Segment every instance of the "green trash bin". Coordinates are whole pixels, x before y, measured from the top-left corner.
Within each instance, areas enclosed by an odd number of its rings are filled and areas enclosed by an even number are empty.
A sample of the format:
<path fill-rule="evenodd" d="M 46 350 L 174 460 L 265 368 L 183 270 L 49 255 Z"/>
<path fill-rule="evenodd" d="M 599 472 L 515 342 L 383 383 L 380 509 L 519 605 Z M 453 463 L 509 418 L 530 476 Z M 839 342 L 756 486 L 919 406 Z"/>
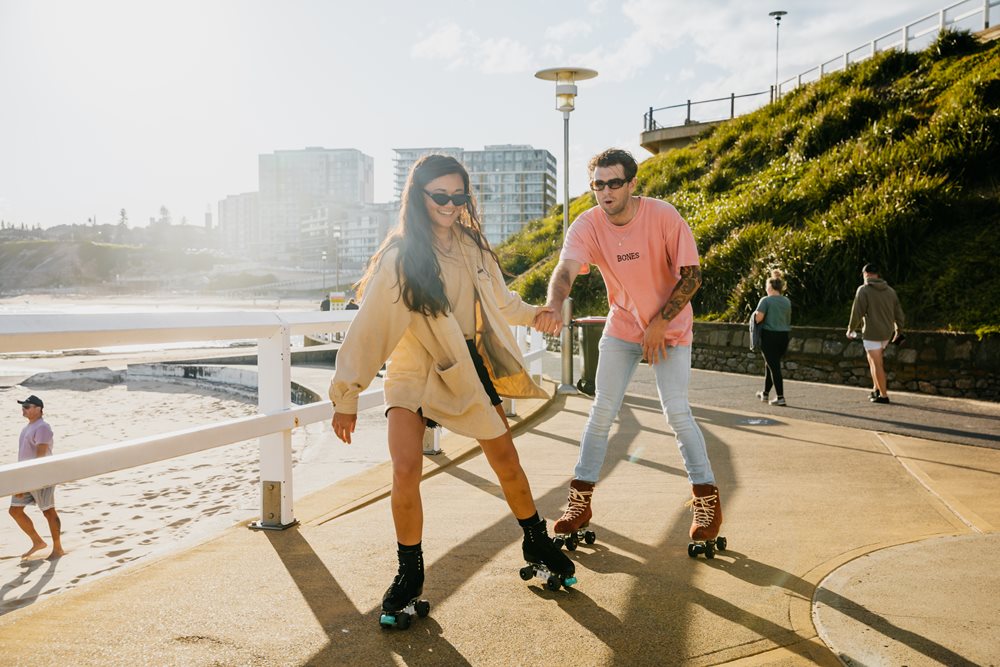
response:
<path fill-rule="evenodd" d="M 576 386 L 578 390 L 585 394 L 593 396 L 596 390 L 595 380 L 599 354 L 599 344 L 606 322 L 607 317 L 587 317 L 574 320 L 574 325 L 581 329 L 581 349 L 583 360 L 583 367 L 581 377 Z"/>

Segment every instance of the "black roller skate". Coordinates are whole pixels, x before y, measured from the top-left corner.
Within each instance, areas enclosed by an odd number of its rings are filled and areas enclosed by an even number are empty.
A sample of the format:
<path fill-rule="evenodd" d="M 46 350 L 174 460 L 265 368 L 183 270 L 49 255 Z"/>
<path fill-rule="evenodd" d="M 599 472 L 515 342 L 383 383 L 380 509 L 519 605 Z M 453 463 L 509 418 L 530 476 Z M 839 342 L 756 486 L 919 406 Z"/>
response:
<path fill-rule="evenodd" d="M 384 595 L 382 603 L 382 611 L 379 621 L 381 627 L 385 629 L 394 627 L 403 630 L 409 628 L 412 616 L 426 617 L 430 609 L 429 601 L 420 599 L 424 579 L 422 551 L 418 549 L 414 551 L 399 551 L 399 571 Z"/>
<path fill-rule="evenodd" d="M 545 519 L 540 519 L 536 524 L 524 527 L 524 539 L 522 545 L 522 554 L 528 564 L 519 571 L 522 580 L 528 581 L 536 577 L 544 581 L 547 588 L 552 591 L 556 591 L 562 586 L 568 589 L 578 581 L 575 577 L 575 566 L 552 541 L 548 534 Z"/>

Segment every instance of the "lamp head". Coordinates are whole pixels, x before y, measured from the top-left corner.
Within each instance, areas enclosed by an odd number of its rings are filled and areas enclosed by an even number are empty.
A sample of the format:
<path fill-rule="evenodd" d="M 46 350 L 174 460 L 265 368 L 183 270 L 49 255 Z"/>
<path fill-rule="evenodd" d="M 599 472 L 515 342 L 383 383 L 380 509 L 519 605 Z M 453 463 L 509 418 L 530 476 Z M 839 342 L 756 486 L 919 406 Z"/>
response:
<path fill-rule="evenodd" d="M 589 79 L 596 77 L 598 73 L 593 70 L 582 68 L 563 67 L 546 69 L 536 72 L 535 76 L 540 79 L 556 81 L 557 110 L 568 113 L 575 109 L 575 98 L 578 91 L 576 81 Z"/>
<path fill-rule="evenodd" d="M 779 10 L 769 12 L 769 16 L 774 18 L 778 24 L 780 24 L 781 18 L 787 14 L 787 11 Z"/>

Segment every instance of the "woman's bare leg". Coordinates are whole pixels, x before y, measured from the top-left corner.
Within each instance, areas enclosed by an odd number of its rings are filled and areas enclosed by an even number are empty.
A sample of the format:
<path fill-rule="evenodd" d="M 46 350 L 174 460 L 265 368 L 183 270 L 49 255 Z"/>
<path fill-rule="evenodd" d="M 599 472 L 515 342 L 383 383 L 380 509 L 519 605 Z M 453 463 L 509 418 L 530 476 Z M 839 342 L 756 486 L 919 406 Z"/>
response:
<path fill-rule="evenodd" d="M 478 441 L 490 465 L 496 474 L 506 500 L 516 519 L 526 519 L 532 517 L 536 512 L 529 483 L 520 462 L 502 406 L 496 406 L 497 411 L 508 427 L 506 432 L 497 438 Z"/>
<path fill-rule="evenodd" d="M 420 486 L 423 462 L 423 447 L 422 443 L 425 426 L 424 420 L 420 415 L 403 408 L 391 408 L 388 413 L 388 440 L 393 469 L 391 505 L 397 540 L 400 544 L 413 545 L 421 542 L 423 519 Z"/>

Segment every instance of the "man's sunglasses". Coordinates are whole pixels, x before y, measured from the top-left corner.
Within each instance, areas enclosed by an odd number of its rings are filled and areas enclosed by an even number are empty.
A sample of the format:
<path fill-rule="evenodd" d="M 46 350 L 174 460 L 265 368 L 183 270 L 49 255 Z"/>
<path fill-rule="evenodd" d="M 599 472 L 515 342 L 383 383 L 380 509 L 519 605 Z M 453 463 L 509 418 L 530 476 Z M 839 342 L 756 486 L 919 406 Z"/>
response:
<path fill-rule="evenodd" d="M 597 180 L 591 181 L 590 186 L 593 191 L 602 191 L 606 187 L 615 190 L 622 188 L 628 181 L 621 178 L 615 178 L 607 181 Z"/>
<path fill-rule="evenodd" d="M 450 202 L 454 205 L 459 207 L 464 206 L 470 201 L 470 195 L 463 193 L 451 195 L 436 192 L 432 193 L 425 190 L 424 193 L 432 199 L 438 206 L 445 206 Z"/>

